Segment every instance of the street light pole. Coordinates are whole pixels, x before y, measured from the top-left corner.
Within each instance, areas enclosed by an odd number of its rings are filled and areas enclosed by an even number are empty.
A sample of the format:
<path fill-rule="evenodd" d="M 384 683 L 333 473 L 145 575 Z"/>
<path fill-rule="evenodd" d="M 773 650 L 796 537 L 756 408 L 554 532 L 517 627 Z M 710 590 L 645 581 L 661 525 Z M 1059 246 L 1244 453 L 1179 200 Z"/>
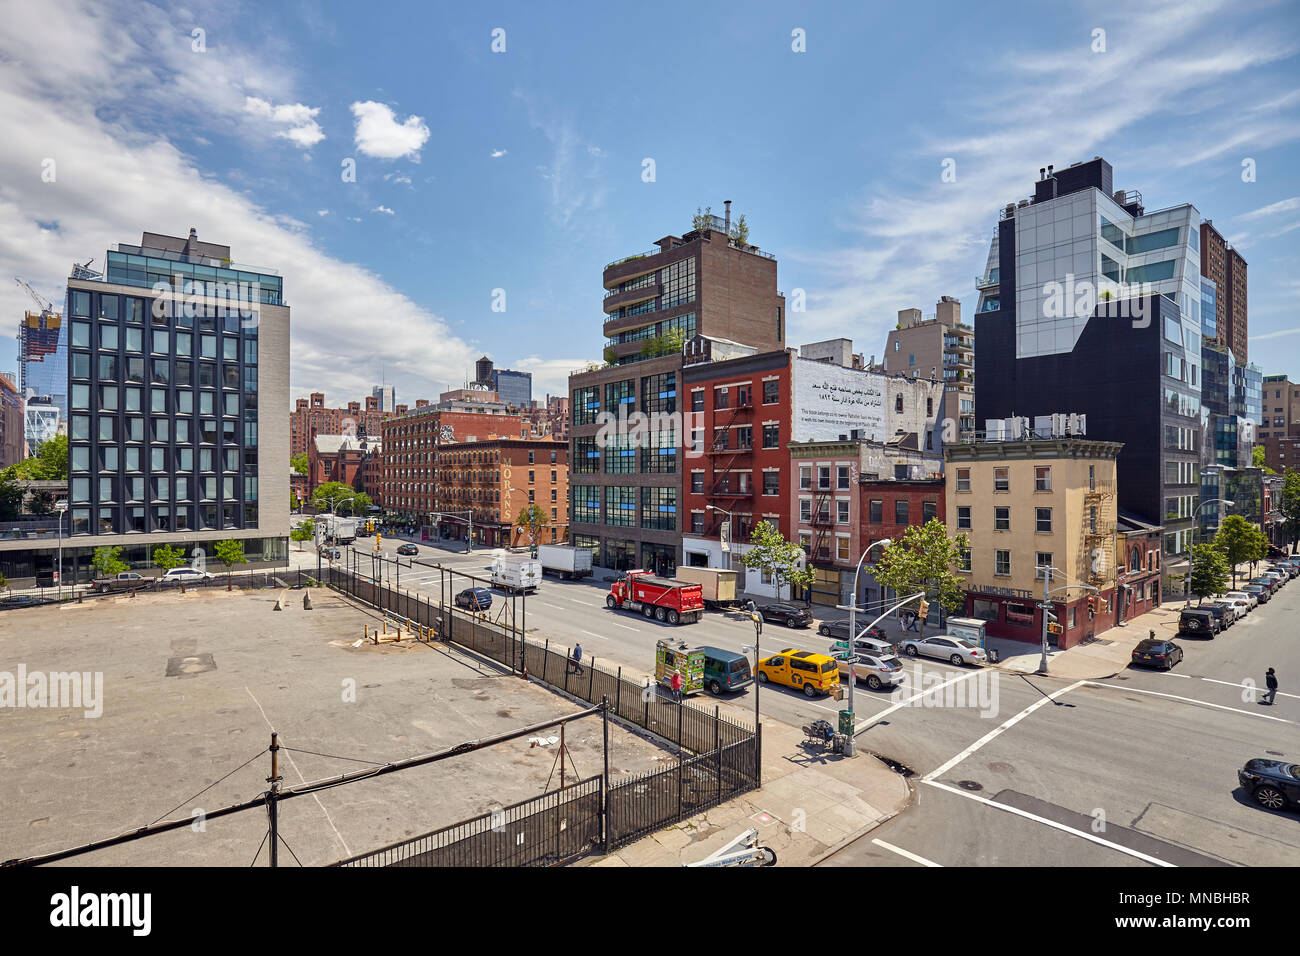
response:
<path fill-rule="evenodd" d="M 58 538 L 58 566 L 57 570 L 58 586 L 58 596 L 61 603 L 63 585 L 62 548 L 62 514 L 68 510 L 68 504 L 65 498 L 56 501 L 54 506 L 57 514 Z"/>
<path fill-rule="evenodd" d="M 726 556 L 726 569 L 731 570 L 732 566 L 730 546 L 731 548 L 733 512 L 722 509 L 710 504 L 706 504 L 706 508 L 727 515 L 727 541 L 728 547 L 723 552 Z"/>
<path fill-rule="evenodd" d="M 1190 607 L 1191 585 L 1192 573 L 1194 569 L 1194 548 L 1197 516 L 1202 508 L 1206 505 L 1218 502 L 1228 507 L 1232 507 L 1236 502 L 1227 499 L 1213 498 L 1200 503 L 1193 513 L 1192 540 L 1192 547 L 1189 547 L 1188 555 L 1189 559 L 1188 576 L 1187 584 L 1185 588 L 1185 607 Z M 1233 570 L 1233 584 L 1235 587 L 1235 565 Z"/>
<path fill-rule="evenodd" d="M 887 538 L 871 543 L 862 553 L 855 572 L 852 599 L 849 606 L 849 684 L 848 711 L 852 720 L 855 712 L 856 656 L 854 649 L 854 641 L 857 635 L 856 628 L 856 614 L 859 579 L 860 572 L 871 550 L 877 547 L 886 547 L 892 544 L 892 539 Z M 854 735 L 850 733 L 846 741 L 844 754 L 851 757 L 855 755 Z"/>

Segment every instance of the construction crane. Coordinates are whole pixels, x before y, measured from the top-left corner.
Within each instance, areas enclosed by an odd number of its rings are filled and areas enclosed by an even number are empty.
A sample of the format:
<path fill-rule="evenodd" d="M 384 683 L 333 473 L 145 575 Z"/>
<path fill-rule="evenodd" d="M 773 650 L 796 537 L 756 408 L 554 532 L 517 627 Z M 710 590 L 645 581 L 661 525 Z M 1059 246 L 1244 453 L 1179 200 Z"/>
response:
<path fill-rule="evenodd" d="M 42 316 L 55 312 L 53 304 L 39 295 L 32 286 L 20 277 L 14 277 L 17 284 L 24 288 L 31 297 L 40 307 Z"/>

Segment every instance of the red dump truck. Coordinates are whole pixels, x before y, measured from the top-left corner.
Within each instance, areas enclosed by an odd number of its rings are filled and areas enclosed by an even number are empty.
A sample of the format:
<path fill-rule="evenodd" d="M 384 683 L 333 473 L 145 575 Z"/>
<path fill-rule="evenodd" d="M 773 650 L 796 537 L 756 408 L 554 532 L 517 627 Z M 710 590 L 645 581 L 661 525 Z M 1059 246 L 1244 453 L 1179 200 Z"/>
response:
<path fill-rule="evenodd" d="M 705 607 L 700 584 L 654 576 L 643 570 L 629 570 L 614 582 L 606 599 L 607 608 L 641 613 L 646 617 L 670 624 L 693 623 L 699 619 Z"/>

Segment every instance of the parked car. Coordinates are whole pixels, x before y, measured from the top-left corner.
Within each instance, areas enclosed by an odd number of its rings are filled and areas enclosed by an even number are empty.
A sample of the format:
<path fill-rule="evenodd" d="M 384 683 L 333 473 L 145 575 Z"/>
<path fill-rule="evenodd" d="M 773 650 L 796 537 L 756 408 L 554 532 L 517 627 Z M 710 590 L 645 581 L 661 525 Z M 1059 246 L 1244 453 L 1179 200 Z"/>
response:
<path fill-rule="evenodd" d="M 898 657 L 902 652 L 894 643 L 883 637 L 866 636 L 856 639 L 853 643 L 854 653 L 865 654 L 878 657 Z"/>
<path fill-rule="evenodd" d="M 1222 596 L 1224 599 L 1244 601 L 1247 605 L 1247 610 L 1253 610 L 1258 604 L 1258 599 L 1256 595 L 1243 591 L 1231 591 Z"/>
<path fill-rule="evenodd" d="M 945 634 L 940 634 L 920 639 L 912 638 L 904 640 L 902 644 L 903 651 L 910 656 L 915 657 L 921 655 L 948 661 L 958 666 L 968 664 L 987 663 L 987 655 L 984 649 L 964 639 Z"/>
<path fill-rule="evenodd" d="M 1275 577 L 1261 575 L 1251 579 L 1248 584 L 1266 589 L 1271 597 L 1279 588 L 1280 584 Z"/>
<path fill-rule="evenodd" d="M 1300 575 L 1300 565 L 1286 562 L 1279 562 L 1266 569 L 1269 571 L 1276 571 L 1285 575 L 1288 580 Z"/>
<path fill-rule="evenodd" d="M 397 548 L 395 552 L 399 555 L 408 556 L 414 556 L 419 554 L 419 548 L 415 544 L 409 543 L 404 543 Z"/>
<path fill-rule="evenodd" d="M 727 691 L 734 691 L 753 683 L 753 677 L 749 661 L 745 655 L 735 652 L 708 646 L 700 648 L 704 653 L 704 686 L 712 693 L 717 695 Z"/>
<path fill-rule="evenodd" d="M 1232 621 L 1235 622 L 1246 616 L 1250 609 L 1249 601 L 1242 598 L 1232 598 L 1224 596 L 1216 602 L 1225 605 L 1231 613 Z"/>
<path fill-rule="evenodd" d="M 1259 604 L 1267 603 L 1271 599 L 1272 591 L 1269 587 L 1255 584 L 1247 584 L 1242 586 L 1242 590 L 1256 598 Z"/>
<path fill-rule="evenodd" d="M 1177 636 L 1212 637 L 1221 629 L 1216 616 L 1210 611 L 1202 606 L 1193 608 L 1184 608 L 1180 613 Z"/>
<path fill-rule="evenodd" d="M 147 578 L 136 572 L 119 572 L 113 577 L 92 580 L 90 588 L 93 592 L 103 594 L 118 591 L 152 588 L 155 582 L 152 578 Z"/>
<path fill-rule="evenodd" d="M 837 662 L 827 655 L 787 648 L 768 658 L 759 661 L 756 677 L 761 684 L 771 682 L 802 690 L 809 697 L 833 693 L 840 683 Z"/>
<path fill-rule="evenodd" d="M 1198 609 L 1207 610 L 1216 617 L 1219 632 L 1225 630 L 1236 620 L 1238 613 L 1236 607 L 1226 602 L 1212 602 L 1198 605 Z"/>
<path fill-rule="evenodd" d="M 872 690 L 878 690 L 882 687 L 894 687 L 903 679 L 904 671 L 902 662 L 896 656 L 880 657 L 868 654 L 856 654 L 853 664 L 856 680 L 860 683 L 864 683 Z M 850 661 L 839 661 L 839 670 L 842 683 L 848 681 L 850 672 Z"/>
<path fill-rule="evenodd" d="M 14 609 L 39 605 L 47 602 L 34 595 L 11 595 L 0 599 L 0 609 Z"/>
<path fill-rule="evenodd" d="M 319 549 L 320 556 L 324 559 L 330 561 L 341 560 L 341 550 L 336 547 L 323 547 Z"/>
<path fill-rule="evenodd" d="M 1267 758 L 1254 758 L 1247 761 L 1243 768 L 1238 771 L 1239 782 L 1258 804 L 1270 810 L 1281 810 L 1287 806 L 1300 807 L 1300 765 Z"/>
<path fill-rule="evenodd" d="M 1272 579 L 1279 588 L 1289 583 L 1290 577 L 1288 573 L 1278 570 L 1269 570 L 1262 573 L 1261 577 Z"/>
<path fill-rule="evenodd" d="M 1132 651 L 1132 664 L 1137 665 L 1160 667 L 1166 670 L 1171 670 L 1174 665 L 1183 659 L 1183 649 L 1173 641 L 1166 639 L 1148 639 L 1141 640 Z"/>
<path fill-rule="evenodd" d="M 765 621 L 779 623 L 791 628 L 802 627 L 809 627 L 813 621 L 812 613 L 805 608 L 793 604 L 775 603 L 760 606 L 758 610 Z"/>
<path fill-rule="evenodd" d="M 457 606 L 470 610 L 479 611 L 490 608 L 492 601 L 491 592 L 485 588 L 468 588 L 456 594 L 454 601 Z"/>
<path fill-rule="evenodd" d="M 163 583 L 193 583 L 212 580 L 213 576 L 209 573 L 192 567 L 178 567 L 167 570 L 162 579 Z"/>
<path fill-rule="evenodd" d="M 849 641 L 850 635 L 849 621 L 822 621 L 818 627 L 818 634 L 828 637 L 841 641 Z M 889 643 L 885 631 L 878 626 L 865 631 L 863 623 L 859 621 L 855 628 L 863 638 L 869 637 Z"/>

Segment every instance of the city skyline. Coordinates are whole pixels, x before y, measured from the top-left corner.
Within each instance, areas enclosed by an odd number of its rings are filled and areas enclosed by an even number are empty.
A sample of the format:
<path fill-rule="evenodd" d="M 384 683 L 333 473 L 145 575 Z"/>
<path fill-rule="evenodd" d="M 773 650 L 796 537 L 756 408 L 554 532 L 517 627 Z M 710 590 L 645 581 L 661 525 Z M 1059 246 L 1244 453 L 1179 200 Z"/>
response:
<path fill-rule="evenodd" d="M 1298 289 L 1288 269 L 1300 241 L 1300 201 L 1281 174 L 1298 160 L 1295 7 L 1214 3 L 1023 10 L 1019 26 L 981 21 L 978 12 L 943 6 L 932 24 L 919 12 L 864 12 L 845 5 L 806 15 L 767 4 L 738 17 L 694 9 L 629 30 L 618 13 L 591 9 L 550 18 L 519 4 L 482 16 L 447 12 L 425 28 L 382 35 L 362 53 L 346 44 L 369 12 L 312 5 L 230 15 L 213 6 L 184 15 L 141 3 L 108 3 L 97 17 L 73 2 L 5 7 L 15 30 L 0 42 L 4 125 L 28 132 L 0 153 L 6 228 L 0 306 L 15 326 L 32 302 L 10 277 L 22 276 L 57 305 L 72 261 L 84 262 L 143 223 L 172 234 L 220 235 L 253 263 L 273 263 L 295 294 L 291 394 L 365 395 L 381 379 L 407 397 L 432 396 L 466 378 L 479 355 L 533 376 L 535 394 L 566 394 L 567 373 L 599 358 L 600 288 L 592 279 L 606 262 L 642 251 L 655 236 L 685 233 L 698 206 L 746 214 L 752 242 L 780 259 L 779 288 L 789 297 L 790 345 L 844 335 L 864 354 L 880 354 L 899 311 L 953 296 L 973 315 L 988 242 L 1005 198 L 1024 194 L 1035 170 L 1107 156 L 1124 187 L 1140 186 L 1149 210 L 1189 201 L 1251 262 L 1250 355 L 1268 375 L 1300 372 L 1300 338 L 1286 299 Z M 1118 81 L 1126 93 L 1096 111 L 1095 95 Z M 0 341 L 0 368 L 16 368 L 16 340 Z M 442 38 L 443 57 L 418 56 L 433 35 Z M 622 69 L 651 56 L 655 74 Z M 415 7 L 392 14 L 420 25 Z M 924 36 L 927 61 L 908 51 Z"/>

